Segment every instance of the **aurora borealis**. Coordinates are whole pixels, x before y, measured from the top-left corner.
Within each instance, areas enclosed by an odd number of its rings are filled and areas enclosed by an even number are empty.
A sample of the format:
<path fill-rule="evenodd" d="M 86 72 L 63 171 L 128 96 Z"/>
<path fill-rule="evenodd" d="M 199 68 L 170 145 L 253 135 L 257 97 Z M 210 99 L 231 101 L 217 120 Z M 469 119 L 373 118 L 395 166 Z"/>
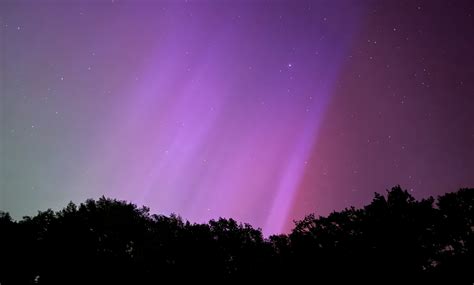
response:
<path fill-rule="evenodd" d="M 191 221 L 200 222 L 219 217 L 230 217 L 262 228 L 267 234 L 287 231 L 293 220 L 311 212 L 321 214 L 370 201 L 374 191 L 382 191 L 397 184 L 410 190 L 415 197 L 436 195 L 474 185 L 474 5 L 468 1 L 94 1 L 7 1 L 0 1 L 1 94 L 0 207 L 18 217 L 49 208 L 56 209 L 71 200 L 77 202 L 103 195 L 150 206 L 153 213 L 176 213 Z"/>

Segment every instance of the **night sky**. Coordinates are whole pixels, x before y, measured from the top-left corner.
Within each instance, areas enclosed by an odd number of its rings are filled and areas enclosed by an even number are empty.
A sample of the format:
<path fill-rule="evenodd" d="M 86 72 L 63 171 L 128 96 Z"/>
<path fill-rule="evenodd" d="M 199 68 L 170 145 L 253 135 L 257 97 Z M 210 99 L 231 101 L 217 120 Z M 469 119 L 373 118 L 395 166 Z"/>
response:
<path fill-rule="evenodd" d="M 266 234 L 288 231 L 294 220 L 312 212 L 322 215 L 351 206 L 361 206 L 371 201 L 374 192 L 382 192 L 398 184 L 418 198 L 454 191 L 461 187 L 474 186 L 474 1 L 289 1 L 91 1 L 24 1 L 0 0 L 0 208 L 17 218 L 50 208 L 57 210 L 70 201 L 79 202 L 103 195 L 149 206 L 153 213 L 169 214 L 174 212 L 193 222 L 205 222 L 211 218 L 230 217 L 262 228 Z"/>

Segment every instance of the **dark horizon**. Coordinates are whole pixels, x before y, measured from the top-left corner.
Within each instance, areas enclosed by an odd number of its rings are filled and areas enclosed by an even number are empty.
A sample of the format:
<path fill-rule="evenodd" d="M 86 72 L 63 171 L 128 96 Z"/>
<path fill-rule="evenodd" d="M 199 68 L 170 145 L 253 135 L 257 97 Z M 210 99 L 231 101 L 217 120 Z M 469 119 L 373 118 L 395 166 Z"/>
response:
<path fill-rule="evenodd" d="M 188 281 L 199 282 L 242 282 L 246 281 L 287 282 L 309 281 L 362 282 L 389 284 L 472 284 L 474 277 L 472 266 L 474 262 L 474 241 L 472 235 L 474 224 L 474 188 L 464 189 L 437 197 L 416 200 L 406 191 L 397 186 L 383 195 L 376 193 L 371 203 L 359 209 L 349 208 L 321 218 L 311 214 L 297 222 L 290 233 L 264 237 L 260 229 L 229 219 L 212 220 L 205 224 L 189 223 L 176 216 L 151 215 L 149 209 L 125 202 L 103 197 L 98 200 L 88 200 L 78 205 L 70 203 L 60 211 L 45 211 L 17 222 L 11 220 L 8 214 L 0 211 L 0 284 L 94 284 L 172 282 Z"/>
<path fill-rule="evenodd" d="M 193 220 L 176 212 L 164 213 L 158 212 L 154 212 L 151 206 L 144 204 L 137 204 L 132 201 L 111 197 L 103 195 L 98 197 L 91 197 L 87 198 L 83 201 L 69 201 L 63 205 L 56 208 L 36 209 L 34 214 L 30 215 L 25 215 L 21 217 L 16 217 L 9 212 L 1 208 L 0 209 L 0 213 L 12 220 L 11 221 L 16 223 L 31 219 L 43 213 L 59 214 L 71 205 L 78 206 L 86 204 L 90 201 L 94 202 L 99 201 L 112 201 L 121 204 L 134 205 L 132 206 L 138 209 L 146 209 L 149 215 L 154 215 L 168 218 L 175 217 L 181 220 L 185 223 L 196 224 L 207 224 L 208 222 L 222 219 L 235 221 L 242 225 L 249 225 L 262 232 L 263 236 L 267 238 L 271 236 L 285 235 L 291 232 L 296 224 L 308 216 L 313 216 L 317 218 L 325 218 L 334 213 L 343 212 L 350 209 L 354 209 L 358 210 L 362 209 L 377 197 L 387 198 L 388 194 L 392 192 L 395 189 L 406 192 L 409 196 L 418 201 L 433 199 L 434 202 L 445 195 L 450 195 L 462 190 L 465 191 L 470 191 L 474 188 L 468 187 L 462 187 L 454 191 L 444 191 L 444 193 L 440 195 L 417 198 L 406 188 L 400 185 L 396 185 L 388 189 L 383 190 L 385 191 L 372 191 L 372 197 L 364 205 L 360 206 L 350 205 L 341 209 L 336 209 L 329 213 L 325 214 L 318 213 L 318 211 L 305 213 L 301 219 L 296 219 L 292 221 L 292 227 L 285 231 L 265 235 L 262 228 L 251 224 L 250 222 L 243 220 L 237 220 L 233 217 L 229 216 L 221 216 L 213 218 L 208 221 L 200 222 L 193 221 Z"/>

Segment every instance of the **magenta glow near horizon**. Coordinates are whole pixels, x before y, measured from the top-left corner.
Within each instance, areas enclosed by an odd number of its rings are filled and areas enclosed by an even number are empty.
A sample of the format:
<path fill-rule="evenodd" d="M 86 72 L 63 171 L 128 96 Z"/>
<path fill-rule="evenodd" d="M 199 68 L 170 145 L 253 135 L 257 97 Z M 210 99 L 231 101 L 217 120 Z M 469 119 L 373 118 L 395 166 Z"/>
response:
<path fill-rule="evenodd" d="M 453 58 L 444 58 L 439 67 L 425 63 L 439 59 L 437 50 L 416 41 L 419 28 L 434 39 L 438 32 L 428 21 L 413 24 L 410 19 L 422 10 L 408 2 L 401 5 L 363 1 L 7 1 L 1 3 L 3 61 L 2 66 L 2 160 L 0 210 L 10 211 L 17 217 L 48 208 L 58 209 L 71 200 L 77 202 L 103 195 L 149 206 L 153 213 L 167 214 L 175 213 L 193 222 L 203 222 L 220 217 L 232 218 L 262 228 L 265 234 L 286 232 L 294 220 L 310 212 L 325 214 L 336 209 L 367 202 L 373 193 L 401 183 L 417 195 L 440 193 L 473 182 L 468 173 L 473 166 L 469 147 L 471 128 L 464 124 L 461 133 L 465 135 L 448 142 L 438 123 L 448 117 L 457 125 L 465 119 L 452 114 L 469 114 L 464 100 L 471 89 L 465 70 L 449 70 Z M 461 156 L 452 155 L 446 160 L 462 162 L 446 179 L 429 182 L 427 178 L 454 166 L 439 167 L 427 162 L 446 145 L 468 150 Z M 452 83 L 432 79 L 423 69 L 429 69 L 431 77 L 449 71 L 465 82 L 450 102 L 446 103 L 442 96 Z M 406 22 L 390 14 L 397 9 L 404 11 Z M 425 61 L 417 65 L 421 51 Z M 421 6 L 428 9 L 431 2 L 422 2 Z M 454 107 L 439 110 L 448 103 Z M 416 139 L 411 130 L 418 129 Z M 465 52 L 453 49 L 453 54 Z"/>

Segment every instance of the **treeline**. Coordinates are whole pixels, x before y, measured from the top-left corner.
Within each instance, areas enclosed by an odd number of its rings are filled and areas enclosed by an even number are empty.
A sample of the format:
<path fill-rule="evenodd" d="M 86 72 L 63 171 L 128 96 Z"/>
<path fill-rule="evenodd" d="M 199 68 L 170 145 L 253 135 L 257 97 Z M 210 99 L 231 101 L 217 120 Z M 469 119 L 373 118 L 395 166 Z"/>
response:
<path fill-rule="evenodd" d="M 151 215 L 148 208 L 103 197 L 98 200 L 89 200 L 79 205 L 71 203 L 58 212 L 48 210 L 14 222 L 8 213 L 0 212 L 0 284 L 148 284 L 188 282 L 236 283 L 261 281 L 267 283 L 308 281 L 319 284 L 336 284 L 341 281 L 374 282 L 381 284 L 441 283 L 448 284 L 472 284 L 474 280 L 474 223 L 474 189 L 464 189 L 438 197 L 417 201 L 406 191 L 396 186 L 385 195 L 376 194 L 372 202 L 361 209 L 349 208 L 322 218 L 311 214 L 296 223 L 290 234 L 264 238 L 260 230 L 230 219 L 211 220 L 208 224 L 194 224 L 184 221 L 178 216 Z"/>

